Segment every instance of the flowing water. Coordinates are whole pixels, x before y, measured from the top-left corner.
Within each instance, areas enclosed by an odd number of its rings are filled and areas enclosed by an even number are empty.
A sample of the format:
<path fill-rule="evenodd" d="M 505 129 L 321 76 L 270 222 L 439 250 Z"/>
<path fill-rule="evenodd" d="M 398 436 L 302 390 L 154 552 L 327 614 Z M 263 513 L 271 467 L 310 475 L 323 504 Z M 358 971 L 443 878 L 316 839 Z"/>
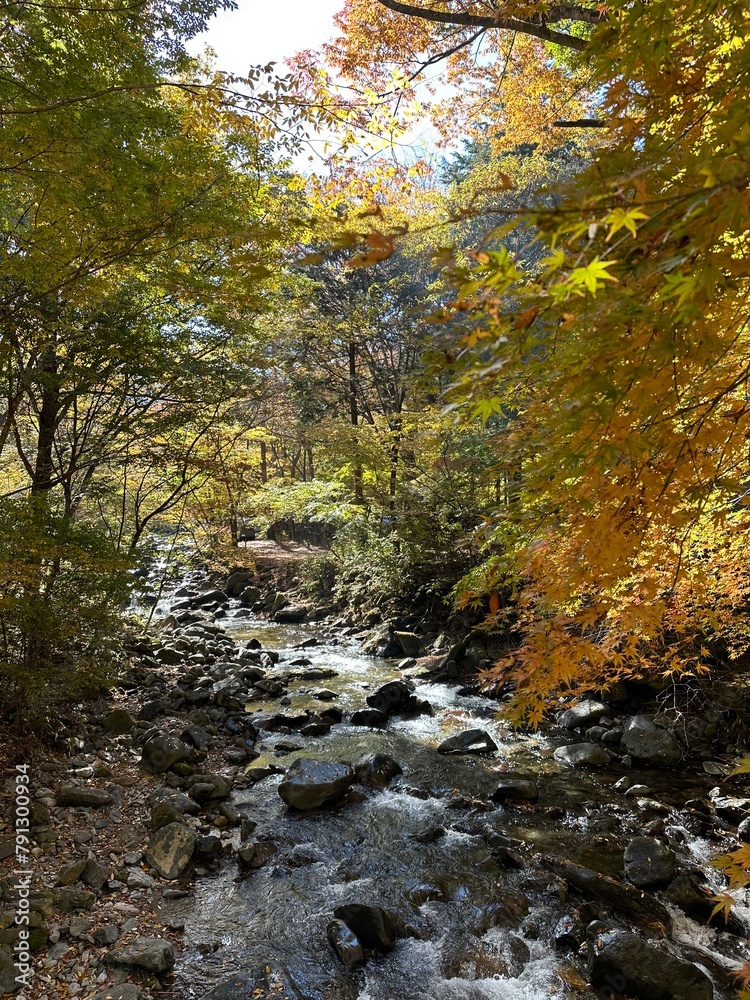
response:
<path fill-rule="evenodd" d="M 280 776 L 274 775 L 234 795 L 237 806 L 258 824 L 255 836 L 272 837 L 280 852 L 270 864 L 238 882 L 235 862 L 229 861 L 218 874 L 197 878 L 194 895 L 168 903 L 168 914 L 184 921 L 186 948 L 175 971 L 176 995 L 200 999 L 216 982 L 271 961 L 284 963 L 303 994 L 311 1000 L 405 1000 L 419 996 L 441 1000 L 530 1000 L 559 996 L 595 997 L 564 953 L 556 952 L 550 930 L 567 907 L 558 897 L 561 888 L 532 855 L 558 854 L 621 878 L 623 845 L 659 812 L 656 806 L 637 807 L 610 788 L 623 770 L 588 772 L 563 769 L 551 758 L 555 744 L 543 736 L 516 734 L 497 718 L 487 699 L 458 695 L 454 687 L 422 683 L 417 692 L 434 706 L 435 716 L 391 721 L 385 732 L 339 724 L 322 738 L 260 733 L 262 756 L 253 766 L 269 761 L 286 767 L 298 756 L 350 762 L 375 751 L 393 755 L 405 772 L 386 790 L 369 790 L 364 801 L 305 815 L 290 815 L 277 793 Z M 303 654 L 316 665 L 334 668 L 338 676 L 322 681 L 297 681 L 290 686 L 291 710 L 322 706 L 311 694 L 322 685 L 338 694 L 334 704 L 346 712 L 364 706 L 367 692 L 399 675 L 395 663 L 363 656 L 354 648 L 321 636 L 320 644 L 301 653 L 293 648 L 317 633 L 311 626 L 278 626 L 261 619 L 227 617 L 221 622 L 235 639 L 259 638 L 265 648 L 278 650 L 283 663 Z M 350 901 L 391 907 L 414 929 L 415 936 L 400 940 L 393 953 L 371 960 L 362 971 L 346 974 L 327 941 L 326 928 L 335 907 Z M 675 938 L 699 949 L 704 966 L 729 969 L 745 962 L 742 940 L 701 927 L 676 912 Z M 456 801 L 457 795 L 486 800 L 504 771 L 535 779 L 541 796 L 534 806 L 501 806 L 488 810 Z M 716 779 L 684 778 L 652 771 L 631 776 L 651 786 L 658 801 L 677 809 L 689 798 L 704 796 Z M 444 738 L 469 728 L 483 728 L 491 734 L 500 749 L 491 757 L 446 757 L 435 750 Z M 526 870 L 509 870 L 495 861 L 482 836 L 488 828 L 523 842 Z M 718 847 L 679 829 L 677 851 L 685 861 L 705 861 Z M 513 919 L 512 914 L 523 895 L 532 900 L 528 915 Z M 281 741 L 302 748 L 278 757 L 273 747 Z M 278 702 L 263 701 L 262 712 L 279 710 Z"/>

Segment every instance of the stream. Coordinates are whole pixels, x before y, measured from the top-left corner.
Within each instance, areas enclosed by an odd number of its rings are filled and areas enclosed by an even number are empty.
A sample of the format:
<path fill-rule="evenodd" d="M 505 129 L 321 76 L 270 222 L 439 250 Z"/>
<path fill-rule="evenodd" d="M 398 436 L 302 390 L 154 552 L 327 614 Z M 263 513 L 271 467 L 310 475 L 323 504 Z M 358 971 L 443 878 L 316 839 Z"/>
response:
<path fill-rule="evenodd" d="M 286 768 L 299 756 L 348 763 L 373 752 L 390 754 L 404 770 L 387 789 L 367 789 L 362 801 L 303 814 L 291 814 L 278 795 L 279 774 L 234 793 L 234 804 L 258 825 L 253 837 L 272 839 L 280 850 L 271 863 L 239 881 L 236 863 L 226 862 L 218 872 L 197 877 L 193 894 L 166 902 L 167 916 L 184 924 L 185 947 L 175 970 L 175 995 L 201 999 L 215 984 L 270 962 L 283 963 L 303 996 L 312 1000 L 399 1000 L 421 995 L 436 1000 L 529 1000 L 558 996 L 603 997 L 586 983 L 583 964 L 555 945 L 552 932 L 559 918 L 578 904 L 538 857 L 552 853 L 622 879 L 624 846 L 651 821 L 663 819 L 669 843 L 683 864 L 704 866 L 723 846 L 691 832 L 679 813 L 687 799 L 705 798 L 717 778 L 677 771 L 628 771 L 629 776 L 653 790 L 645 799 L 627 799 L 611 787 L 624 772 L 620 766 L 584 771 L 561 766 L 551 755 L 564 739 L 515 732 L 497 718 L 493 703 L 443 684 L 420 683 L 416 694 L 432 703 L 434 716 L 390 720 L 386 730 L 378 731 L 340 723 L 322 738 L 261 731 L 255 747 L 262 755 L 252 767 L 271 762 Z M 291 703 L 268 700 L 257 703 L 259 714 L 326 707 L 312 693 L 323 686 L 337 694 L 332 702 L 346 714 L 364 706 L 367 693 L 401 675 L 395 661 L 377 660 L 312 626 L 281 626 L 255 616 L 236 617 L 231 613 L 220 622 L 235 642 L 253 639 L 280 654 L 281 665 L 301 655 L 338 673 L 325 681 L 299 680 L 288 686 Z M 363 969 L 347 973 L 326 939 L 326 929 L 336 907 L 352 901 L 378 905 L 394 910 L 412 929 L 390 954 L 371 959 Z M 744 939 L 701 926 L 670 906 L 674 924 L 670 950 L 699 964 L 713 975 L 717 998 L 731 997 L 720 976 L 748 960 Z M 477 727 L 491 734 L 499 751 L 483 757 L 440 755 L 435 748 L 446 737 Z M 536 780 L 541 795 L 535 805 L 486 803 L 503 772 Z M 487 847 L 487 833 L 505 834 L 524 867 L 508 867 Z M 319 644 L 300 652 L 299 645 L 312 638 Z M 719 890 L 721 877 L 703 869 Z"/>

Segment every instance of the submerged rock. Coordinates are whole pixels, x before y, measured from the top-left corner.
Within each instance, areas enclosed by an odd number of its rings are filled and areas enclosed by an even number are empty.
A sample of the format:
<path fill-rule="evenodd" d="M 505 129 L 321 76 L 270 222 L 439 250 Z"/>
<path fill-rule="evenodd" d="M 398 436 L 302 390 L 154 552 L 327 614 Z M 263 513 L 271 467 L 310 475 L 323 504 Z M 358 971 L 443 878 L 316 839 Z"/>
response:
<path fill-rule="evenodd" d="M 455 735 L 443 741 L 437 748 L 439 754 L 486 754 L 496 752 L 498 748 L 494 741 L 488 733 L 479 729 L 471 729 Z"/>
<path fill-rule="evenodd" d="M 301 992 L 288 971 L 284 966 L 274 962 L 270 962 L 244 975 L 240 973 L 226 980 L 204 995 L 203 1000 L 307 1000 L 306 996 Z"/>
<path fill-rule="evenodd" d="M 349 764 L 323 762 L 307 758 L 298 758 L 290 767 L 278 788 L 279 795 L 288 806 L 297 810 L 306 811 L 339 801 L 346 793 L 355 780 L 354 770 Z"/>
<path fill-rule="evenodd" d="M 642 1000 L 713 1000 L 714 993 L 711 981 L 700 969 L 644 942 L 639 936 L 624 931 L 602 928 L 589 935 L 588 970 L 592 984 Z"/>

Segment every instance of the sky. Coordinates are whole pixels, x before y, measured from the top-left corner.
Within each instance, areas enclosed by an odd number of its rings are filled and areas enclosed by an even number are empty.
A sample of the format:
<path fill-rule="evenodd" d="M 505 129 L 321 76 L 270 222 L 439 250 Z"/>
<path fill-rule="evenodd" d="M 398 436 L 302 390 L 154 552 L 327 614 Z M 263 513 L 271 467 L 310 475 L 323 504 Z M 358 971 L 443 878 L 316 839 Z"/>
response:
<path fill-rule="evenodd" d="M 335 33 L 332 18 L 343 6 L 343 0 L 247 0 L 237 0 L 239 9 L 220 13 L 213 18 L 209 30 L 194 41 L 190 48 L 195 53 L 208 45 L 217 53 L 217 68 L 243 76 L 251 65 L 264 65 L 272 60 L 279 63 L 303 49 L 316 47 Z"/>

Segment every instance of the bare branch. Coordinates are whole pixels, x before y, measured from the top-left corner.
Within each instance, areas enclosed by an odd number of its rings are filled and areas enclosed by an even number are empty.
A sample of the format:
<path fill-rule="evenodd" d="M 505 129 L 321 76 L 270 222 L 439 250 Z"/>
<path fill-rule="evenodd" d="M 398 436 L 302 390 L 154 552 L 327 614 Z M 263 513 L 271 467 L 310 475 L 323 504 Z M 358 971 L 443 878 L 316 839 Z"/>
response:
<path fill-rule="evenodd" d="M 489 17 L 460 12 L 437 11 L 393 0 L 377 0 L 381 5 L 394 12 L 439 23 L 467 26 L 489 29 L 493 28 L 520 32 L 579 51 L 584 51 L 588 40 L 550 29 L 545 22 L 564 20 L 575 20 L 589 23 L 598 22 L 600 18 L 597 12 L 574 5 L 564 5 L 558 8 L 552 8 L 544 14 L 542 23 L 536 23 L 515 18 Z"/>

